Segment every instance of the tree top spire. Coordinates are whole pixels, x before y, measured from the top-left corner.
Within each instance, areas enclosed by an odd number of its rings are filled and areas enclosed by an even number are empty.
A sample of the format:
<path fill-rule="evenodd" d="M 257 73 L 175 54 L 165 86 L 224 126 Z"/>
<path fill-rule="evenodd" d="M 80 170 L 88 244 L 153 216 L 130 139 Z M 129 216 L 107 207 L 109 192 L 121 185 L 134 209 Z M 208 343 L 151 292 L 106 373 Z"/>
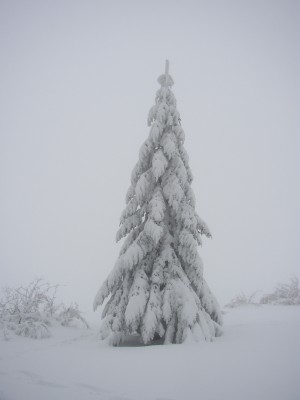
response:
<path fill-rule="evenodd" d="M 169 60 L 166 60 L 165 65 L 165 72 L 166 78 L 168 76 L 169 72 Z"/>
<path fill-rule="evenodd" d="M 163 75 L 159 76 L 158 81 L 161 85 L 162 86 L 167 87 L 171 87 L 174 83 L 173 79 L 172 78 L 169 74 L 169 60 L 166 60 L 165 65 L 165 72 Z"/>

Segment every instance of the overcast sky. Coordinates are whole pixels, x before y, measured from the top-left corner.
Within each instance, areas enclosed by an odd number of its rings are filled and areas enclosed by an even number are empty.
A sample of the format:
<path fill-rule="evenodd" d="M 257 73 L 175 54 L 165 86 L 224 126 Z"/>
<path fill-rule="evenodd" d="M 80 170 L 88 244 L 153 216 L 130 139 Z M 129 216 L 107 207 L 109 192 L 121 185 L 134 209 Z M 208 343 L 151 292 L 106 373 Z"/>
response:
<path fill-rule="evenodd" d="M 60 290 L 66 301 L 76 300 L 84 311 L 90 311 L 95 293 L 117 260 L 119 246 L 114 242 L 132 170 L 138 158 L 138 150 L 150 131 L 146 121 L 158 88 L 157 77 L 164 72 L 165 58 L 170 59 L 170 73 L 176 83 L 173 87 L 186 136 L 185 146 L 190 157 L 197 211 L 210 227 L 214 239 L 205 241 L 199 250 L 204 262 L 204 276 L 222 305 L 239 291 L 272 290 L 278 281 L 288 281 L 292 274 L 300 275 L 299 158 L 299 40 L 300 34 L 299 1 L 281 0 L 215 1 L 19 1 L 0 0 L 0 286 L 26 284 L 34 277 L 40 276 L 51 282 L 67 285 Z"/>

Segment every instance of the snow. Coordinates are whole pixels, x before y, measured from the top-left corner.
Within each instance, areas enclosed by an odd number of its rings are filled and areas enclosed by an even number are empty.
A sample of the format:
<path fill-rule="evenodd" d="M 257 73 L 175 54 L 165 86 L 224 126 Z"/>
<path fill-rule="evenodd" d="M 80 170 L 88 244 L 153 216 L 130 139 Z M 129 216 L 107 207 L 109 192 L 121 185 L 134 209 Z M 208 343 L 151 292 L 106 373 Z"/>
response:
<path fill-rule="evenodd" d="M 1 335 L 0 342 L 0 400 L 7 400 L 90 400 L 94 399 L 109 400 L 180 400 L 184 399 L 225 400 L 295 400 L 300 398 L 300 306 L 247 306 L 226 310 L 224 317 L 224 335 L 212 342 L 203 341 L 199 343 L 163 346 L 159 345 L 139 346 L 134 343 L 130 346 L 110 347 L 98 339 L 96 326 L 91 329 L 54 327 L 51 338 L 37 340 L 13 336 L 7 342 Z"/>

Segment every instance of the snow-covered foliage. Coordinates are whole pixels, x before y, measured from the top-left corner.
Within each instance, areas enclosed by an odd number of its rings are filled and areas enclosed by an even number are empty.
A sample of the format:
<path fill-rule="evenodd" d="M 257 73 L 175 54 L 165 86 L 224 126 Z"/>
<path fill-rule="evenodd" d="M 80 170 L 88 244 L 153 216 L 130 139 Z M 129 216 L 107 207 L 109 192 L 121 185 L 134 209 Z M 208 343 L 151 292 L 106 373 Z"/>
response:
<path fill-rule="evenodd" d="M 0 327 L 3 331 L 3 335 L 8 339 L 9 331 L 13 331 L 18 335 L 39 339 L 51 336 L 50 327 L 51 323 L 58 321 L 61 325 L 68 326 L 73 319 L 78 319 L 88 327 L 88 324 L 82 316 L 76 304 L 67 308 L 62 304 L 57 304 L 56 299 L 56 294 L 58 286 L 52 286 L 48 283 L 44 282 L 40 279 L 35 279 L 26 287 L 11 288 L 9 287 L 4 289 L 3 297 L 0 301 Z"/>
<path fill-rule="evenodd" d="M 61 324 L 63 326 L 70 326 L 73 322 L 75 320 L 82 322 L 82 324 L 86 326 L 86 328 L 90 328 L 87 322 L 83 317 L 81 311 L 80 311 L 77 303 L 73 304 L 75 305 L 72 304 L 69 306 L 62 305 L 62 311 L 58 314 L 57 319 Z"/>
<path fill-rule="evenodd" d="M 211 237 L 208 227 L 195 211 L 195 200 L 191 185 L 193 177 L 189 165 L 188 156 L 183 146 L 185 136 L 181 124 L 180 116 L 176 108 L 176 101 L 171 89 L 174 81 L 169 74 L 167 62 L 165 74 L 159 77 L 158 82 L 162 85 L 156 95 L 155 104 L 149 112 L 148 123 L 150 127 L 149 136 L 141 148 L 138 160 L 131 175 L 131 184 L 126 196 L 126 206 L 121 216 L 117 240 L 126 237 L 115 266 L 96 295 L 94 302 L 94 309 L 103 304 L 105 299 L 109 298 L 102 315 L 101 337 L 113 344 L 118 344 L 129 334 L 139 334 L 145 344 L 156 338 L 163 338 L 165 343 L 181 343 L 186 341 L 203 339 L 210 340 L 221 334 L 222 319 L 218 303 L 204 280 L 202 261 L 198 253 L 198 245 L 201 245 L 201 235 Z"/>
<path fill-rule="evenodd" d="M 293 277 L 290 279 L 290 283 L 286 284 L 278 284 L 276 288 L 273 293 L 265 295 L 261 298 L 260 303 L 265 304 L 273 304 L 278 305 L 276 304 L 289 305 L 300 305 L 300 295 L 299 282 L 297 277 Z"/>
<path fill-rule="evenodd" d="M 238 307 L 246 305 L 256 305 L 260 304 L 256 301 L 255 300 L 255 296 L 257 295 L 257 291 L 249 295 L 247 295 L 244 293 L 243 292 L 235 296 L 229 303 L 225 305 L 225 307 L 232 308 Z"/>

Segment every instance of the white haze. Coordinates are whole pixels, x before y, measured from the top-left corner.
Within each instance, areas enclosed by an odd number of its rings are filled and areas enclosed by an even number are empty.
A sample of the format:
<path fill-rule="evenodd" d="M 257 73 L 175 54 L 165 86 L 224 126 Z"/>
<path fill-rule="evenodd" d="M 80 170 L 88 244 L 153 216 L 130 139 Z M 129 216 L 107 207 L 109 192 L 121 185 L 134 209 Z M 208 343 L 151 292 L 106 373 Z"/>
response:
<path fill-rule="evenodd" d="M 170 73 L 175 81 L 174 91 L 186 136 L 185 144 L 194 178 L 193 187 L 196 197 L 196 209 L 212 230 L 213 240 L 205 240 L 199 251 L 204 261 L 204 277 L 220 302 L 224 303 L 239 291 L 272 290 L 278 281 L 287 281 L 292 274 L 299 274 L 299 169 L 299 11 L 298 1 L 151 1 L 64 1 L 60 2 L 2 1 L 0 7 L 0 286 L 25 284 L 38 275 L 51 282 L 66 285 L 60 292 L 67 301 L 76 300 L 82 309 L 89 312 L 96 292 L 116 261 L 118 253 L 115 237 L 132 169 L 138 157 L 138 150 L 150 131 L 145 122 L 159 85 L 155 79 L 164 71 L 165 58 L 170 59 Z"/>

